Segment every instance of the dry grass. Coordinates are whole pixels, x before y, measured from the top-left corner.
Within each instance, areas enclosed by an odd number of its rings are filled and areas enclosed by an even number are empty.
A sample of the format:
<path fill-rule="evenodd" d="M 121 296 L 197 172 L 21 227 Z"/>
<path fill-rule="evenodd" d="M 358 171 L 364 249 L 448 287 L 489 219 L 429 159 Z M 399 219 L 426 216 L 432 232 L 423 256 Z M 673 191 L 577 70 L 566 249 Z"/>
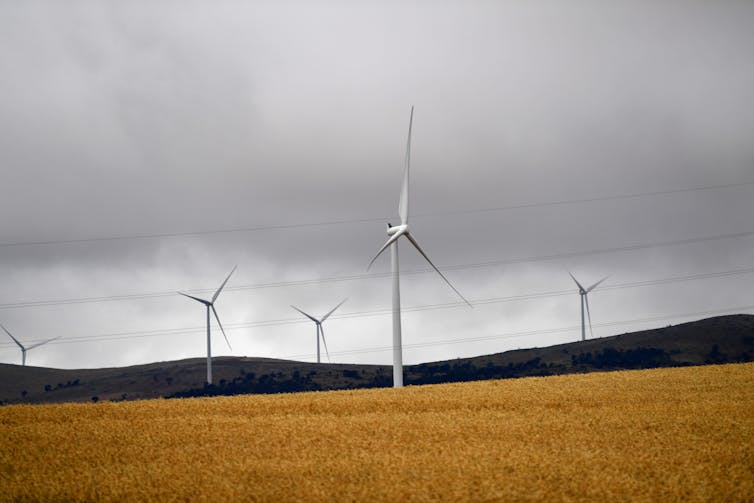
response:
<path fill-rule="evenodd" d="M 96 500 L 110 501 L 229 500 L 285 501 L 290 500 L 565 500 L 706 500 L 751 501 L 754 494 L 754 364 L 730 365 L 566 376 L 378 390 L 181 400 L 9 407 L 0 408 L 0 499 L 25 501 Z"/>

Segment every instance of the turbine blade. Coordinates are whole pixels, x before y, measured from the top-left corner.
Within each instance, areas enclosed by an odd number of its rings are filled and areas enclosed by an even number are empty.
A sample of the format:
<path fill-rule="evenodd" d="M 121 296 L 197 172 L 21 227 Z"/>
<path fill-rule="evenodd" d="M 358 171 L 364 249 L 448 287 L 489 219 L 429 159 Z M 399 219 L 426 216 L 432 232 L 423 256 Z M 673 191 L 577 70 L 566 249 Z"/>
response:
<path fill-rule="evenodd" d="M 41 346 L 59 338 L 61 338 L 58 336 L 38 343 L 27 347 L 26 350 L 28 350 Z"/>
<path fill-rule="evenodd" d="M 387 240 L 387 241 L 380 249 L 368 265 L 367 270 L 368 271 L 376 260 L 385 249 L 386 249 L 404 233 L 396 233 Z"/>
<path fill-rule="evenodd" d="M 197 297 L 186 294 L 182 292 L 176 292 L 179 294 L 189 298 L 197 301 L 205 305 L 209 305 L 212 303 L 210 302 L 205 300 Z"/>
<path fill-rule="evenodd" d="M 325 338 L 324 331 L 324 330 L 321 324 L 318 324 L 318 328 L 319 328 L 322 339 L 323 344 L 326 354 L 328 361 L 329 364 L 330 362 L 329 352 L 328 350 Z"/>
<path fill-rule="evenodd" d="M 4 326 L 0 325 L 2 328 L 6 333 L 22 350 L 26 350 L 26 348 L 9 332 Z"/>
<path fill-rule="evenodd" d="M 348 300 L 347 298 L 342 301 L 330 311 L 326 314 L 324 315 L 320 321 L 321 322 L 323 322 L 336 310 L 344 303 Z"/>
<path fill-rule="evenodd" d="M 217 298 L 224 287 L 235 270 L 236 270 L 237 266 L 234 266 L 233 268 L 221 285 L 218 289 L 214 294 L 212 298 L 211 303 L 214 303 Z"/>
<path fill-rule="evenodd" d="M 411 143 L 411 139 L 413 116 L 413 106 L 411 106 L 409 126 L 407 139 L 405 159 L 405 167 L 404 178 L 399 203 L 399 215 L 401 219 L 401 224 L 408 224 L 409 202 L 409 179 L 410 163 Z"/>
<path fill-rule="evenodd" d="M 583 287 L 573 275 L 569 270 L 569 274 L 573 280 L 577 285 L 579 287 L 580 291 L 585 291 L 584 287 Z"/>
<path fill-rule="evenodd" d="M 471 304 L 450 282 L 432 262 L 416 241 L 411 234 L 407 232 L 406 236 L 419 252 L 429 263 L 435 270 L 453 290 L 468 306 L 474 308 Z"/>
<path fill-rule="evenodd" d="M 606 276 L 591 286 L 587 289 L 586 290 L 587 293 L 590 292 L 600 284 L 610 277 L 608 276 Z"/>
<path fill-rule="evenodd" d="M 289 306 L 291 307 L 300 313 L 307 317 L 311 320 L 316 323 L 319 323 L 319 320 L 308 314 L 295 306 L 291 305 Z"/>
<path fill-rule="evenodd" d="M 589 322 L 589 325 L 591 338 L 593 338 L 593 334 L 591 318 L 590 313 L 588 298 L 588 295 L 584 295 L 584 299 L 586 304 L 586 309 Z"/>
<path fill-rule="evenodd" d="M 219 326 L 227 344 L 230 350 L 232 351 L 232 348 L 226 335 L 224 331 L 224 329 L 221 323 L 218 315 L 215 309 L 214 305 L 210 305 L 211 308 L 214 314 L 216 320 Z"/>

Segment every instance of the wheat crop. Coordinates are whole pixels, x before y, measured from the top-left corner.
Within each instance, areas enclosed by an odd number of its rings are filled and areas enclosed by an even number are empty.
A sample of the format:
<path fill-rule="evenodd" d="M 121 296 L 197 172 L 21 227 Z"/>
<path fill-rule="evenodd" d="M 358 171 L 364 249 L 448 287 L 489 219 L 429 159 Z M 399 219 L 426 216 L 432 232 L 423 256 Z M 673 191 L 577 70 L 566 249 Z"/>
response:
<path fill-rule="evenodd" d="M 615 500 L 704 500 L 751 501 L 754 494 L 754 364 L 729 365 L 633 371 L 386 389 L 196 399 L 0 407 L 0 499 L 12 501 L 350 501 Z"/>

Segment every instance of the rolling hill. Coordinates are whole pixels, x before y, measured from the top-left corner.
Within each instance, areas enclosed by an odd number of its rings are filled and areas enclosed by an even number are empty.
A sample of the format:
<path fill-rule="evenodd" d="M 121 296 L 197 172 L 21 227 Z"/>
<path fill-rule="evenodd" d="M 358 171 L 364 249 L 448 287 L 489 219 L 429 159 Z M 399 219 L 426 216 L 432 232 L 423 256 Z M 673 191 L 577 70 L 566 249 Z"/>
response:
<path fill-rule="evenodd" d="M 88 369 L 59 369 L 0 364 L 0 400 L 3 404 L 20 403 L 53 403 L 110 400 L 116 401 L 152 398 L 287 392 L 380 387 L 391 386 L 392 370 L 390 366 L 346 364 L 321 364 L 275 359 L 243 357 L 218 357 L 213 359 L 213 371 L 217 385 L 205 386 L 205 358 L 198 358 L 118 368 Z M 740 314 L 710 318 L 678 325 L 541 348 L 526 349 L 476 357 L 406 366 L 406 385 L 579 373 L 599 371 L 754 361 L 754 315 Z"/>

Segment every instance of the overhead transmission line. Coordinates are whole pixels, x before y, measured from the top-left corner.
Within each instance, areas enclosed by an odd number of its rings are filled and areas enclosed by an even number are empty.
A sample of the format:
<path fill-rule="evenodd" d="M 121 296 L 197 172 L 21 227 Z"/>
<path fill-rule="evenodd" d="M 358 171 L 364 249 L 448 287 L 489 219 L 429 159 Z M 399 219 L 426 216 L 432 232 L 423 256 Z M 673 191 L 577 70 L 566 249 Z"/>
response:
<path fill-rule="evenodd" d="M 168 329 L 161 329 L 142 331 L 134 331 L 63 338 L 49 344 L 59 344 L 108 341 L 113 340 L 186 334 L 204 332 L 206 326 L 196 326 Z M 746 268 L 648 280 L 604 285 L 600 290 L 616 290 L 706 279 L 754 273 L 754 267 Z M 471 304 L 477 306 L 508 302 L 565 296 L 574 294 L 574 289 L 567 289 L 509 296 L 471 300 Z M 224 327 L 229 331 L 250 328 L 296 324 L 308 322 L 298 317 L 287 318 L 238 323 L 225 324 Z M 330 319 L 347 319 L 380 316 L 393 313 L 391 309 L 379 309 L 350 312 L 334 315 Z M 414 312 L 465 307 L 466 303 L 461 302 L 427 304 L 403 308 L 403 312 Z M 13 345 L 9 343 L 0 343 L 0 348 Z"/>
<path fill-rule="evenodd" d="M 10 247 L 55 245 L 126 240 L 140 240 L 218 234 L 304 228 L 337 225 L 386 221 L 390 217 L 367 217 L 356 219 L 346 219 L 286 224 L 275 224 L 194 231 L 153 233 L 49 240 L 6 242 L 0 243 L 0 247 Z M 567 205 L 656 196 L 740 187 L 754 185 L 754 180 L 734 183 L 643 192 L 584 198 L 558 200 L 543 202 L 464 210 L 420 213 L 413 216 L 415 218 L 495 212 L 542 207 L 562 206 Z"/>
<path fill-rule="evenodd" d="M 443 266 L 442 270 L 460 270 L 480 268 L 519 263 L 536 262 L 591 255 L 688 244 L 754 236 L 754 231 L 748 232 L 733 233 L 676 240 L 653 242 L 614 247 L 551 254 L 454 265 Z M 176 290 L 106 296 L 26 301 L 0 304 L 0 310 L 17 308 L 117 301 L 175 296 Z M 235 291 L 296 286 L 389 277 L 391 273 L 370 273 L 314 278 L 282 282 L 276 282 L 230 286 L 225 291 Z M 402 272 L 402 274 L 421 274 L 433 272 L 432 268 L 422 268 Z M 213 289 L 182 290 L 191 293 L 200 293 L 213 292 Z"/>

